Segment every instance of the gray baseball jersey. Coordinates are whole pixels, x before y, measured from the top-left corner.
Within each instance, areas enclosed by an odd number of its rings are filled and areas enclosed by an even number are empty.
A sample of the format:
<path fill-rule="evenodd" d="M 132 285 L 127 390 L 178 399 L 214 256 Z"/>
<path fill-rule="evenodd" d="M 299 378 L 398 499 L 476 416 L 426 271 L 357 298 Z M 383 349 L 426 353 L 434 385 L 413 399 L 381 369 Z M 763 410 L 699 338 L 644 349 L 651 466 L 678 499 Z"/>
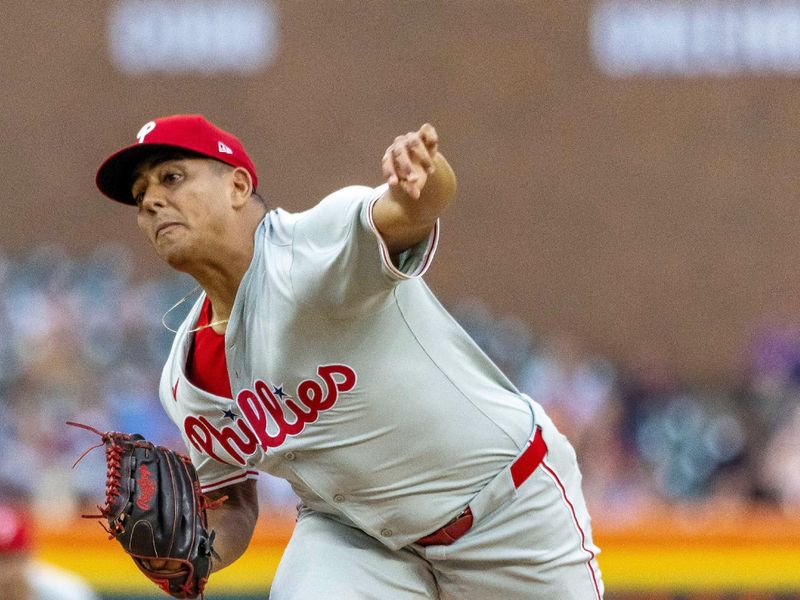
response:
<path fill-rule="evenodd" d="M 225 336 L 225 352 L 233 399 L 215 396 L 193 386 L 184 373 L 187 355 L 204 298 L 199 299 L 178 331 L 159 386 L 162 404 L 181 430 L 206 492 L 266 472 L 287 479 L 303 502 L 297 525 L 282 559 L 270 595 L 278 600 L 303 600 L 308 598 L 484 600 L 493 597 L 515 600 L 601 600 L 603 589 L 574 451 L 537 403 L 519 392 L 440 305 L 421 278 L 433 258 L 439 234 L 438 223 L 427 241 L 391 259 L 371 219 L 372 206 L 387 188 L 345 187 L 302 214 L 272 210 L 256 230 L 254 256 L 238 290 Z M 414 543 L 460 515 L 468 506 L 475 524 L 451 545 Z M 514 470 L 537 444 L 546 452 L 531 476 L 517 477 Z"/>
<path fill-rule="evenodd" d="M 238 290 L 226 332 L 226 357 L 234 400 L 213 396 L 193 386 L 183 373 L 191 337 L 186 333 L 196 322 L 203 298 L 199 299 L 178 332 L 161 380 L 160 393 L 164 408 L 181 429 L 206 491 L 267 471 L 289 481 L 306 507 L 351 523 L 394 549 L 407 545 L 447 522 L 521 452 L 532 431 L 532 415 L 529 403 L 440 305 L 421 278 L 435 253 L 439 232 L 438 223 L 428 240 L 392 261 L 371 220 L 371 208 L 386 187 L 349 187 L 333 193 L 307 212 L 291 214 L 279 209 L 269 212 L 255 234 L 255 254 Z"/>

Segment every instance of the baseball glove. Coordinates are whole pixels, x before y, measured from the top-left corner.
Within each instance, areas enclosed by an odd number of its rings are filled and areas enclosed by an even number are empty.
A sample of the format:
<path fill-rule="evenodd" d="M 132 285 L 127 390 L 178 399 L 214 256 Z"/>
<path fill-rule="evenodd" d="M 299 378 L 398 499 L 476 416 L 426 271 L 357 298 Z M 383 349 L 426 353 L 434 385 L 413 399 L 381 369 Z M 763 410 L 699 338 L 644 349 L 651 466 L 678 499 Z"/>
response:
<path fill-rule="evenodd" d="M 187 599 L 201 597 L 211 571 L 212 562 L 214 533 L 208 531 L 206 509 L 218 506 L 220 501 L 211 504 L 201 492 L 196 472 L 188 457 L 163 447 L 157 446 L 137 434 L 132 435 L 118 432 L 103 432 L 83 424 L 68 422 L 67 424 L 89 430 L 101 436 L 102 442 L 86 451 L 78 460 L 75 465 L 92 449 L 105 445 L 107 469 L 105 506 L 98 506 L 100 515 L 84 515 L 85 518 L 105 518 L 109 527 L 100 522 L 109 534 L 109 539 L 117 539 L 142 572 L 165 592 L 176 598 Z M 165 572 L 151 569 L 150 560 L 165 560 L 180 562 L 181 568 L 176 571 Z"/>

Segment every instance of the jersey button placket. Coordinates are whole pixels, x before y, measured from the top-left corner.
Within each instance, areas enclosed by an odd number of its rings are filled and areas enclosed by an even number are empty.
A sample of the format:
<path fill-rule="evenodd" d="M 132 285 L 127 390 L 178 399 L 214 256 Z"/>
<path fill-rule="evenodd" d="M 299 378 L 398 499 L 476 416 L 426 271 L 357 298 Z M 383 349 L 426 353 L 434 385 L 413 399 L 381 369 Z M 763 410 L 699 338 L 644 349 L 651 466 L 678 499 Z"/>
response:
<path fill-rule="evenodd" d="M 382 537 L 392 537 L 393 533 L 392 529 L 385 528 L 380 531 Z"/>
<path fill-rule="evenodd" d="M 288 461 L 293 461 L 296 459 L 296 455 L 294 451 L 289 451 L 285 453 L 284 458 Z"/>
<path fill-rule="evenodd" d="M 334 502 L 339 503 L 343 502 L 345 500 L 345 496 L 342 494 L 335 494 L 333 497 Z"/>

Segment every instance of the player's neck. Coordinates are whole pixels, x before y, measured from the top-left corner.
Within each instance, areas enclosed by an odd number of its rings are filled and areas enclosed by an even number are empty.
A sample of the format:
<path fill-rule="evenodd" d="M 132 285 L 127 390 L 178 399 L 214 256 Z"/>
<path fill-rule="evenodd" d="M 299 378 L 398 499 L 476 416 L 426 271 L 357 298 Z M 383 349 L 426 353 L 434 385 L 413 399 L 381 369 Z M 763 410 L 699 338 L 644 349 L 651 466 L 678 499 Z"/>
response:
<path fill-rule="evenodd" d="M 212 321 L 224 320 L 229 317 L 240 283 L 250 264 L 253 254 L 252 244 L 250 244 L 249 251 L 242 252 L 241 248 L 232 256 L 230 255 L 212 265 L 208 265 L 190 274 L 196 279 L 210 300 L 213 310 Z"/>
<path fill-rule="evenodd" d="M 195 279 L 204 290 L 212 305 L 212 321 L 223 321 L 229 318 L 239 286 L 252 261 L 255 247 L 254 238 L 256 230 L 263 217 L 263 211 L 250 209 L 242 219 L 229 222 L 223 230 L 225 234 L 217 239 L 209 239 L 203 250 L 203 256 L 192 262 L 185 271 Z M 215 330 L 221 330 L 225 327 L 214 327 Z"/>
<path fill-rule="evenodd" d="M 210 300 L 213 310 L 212 321 L 216 321 L 228 319 L 241 281 L 249 267 L 253 257 L 254 247 L 252 236 L 242 236 L 236 241 L 214 248 L 213 256 L 195 267 L 189 273 L 201 286 Z"/>

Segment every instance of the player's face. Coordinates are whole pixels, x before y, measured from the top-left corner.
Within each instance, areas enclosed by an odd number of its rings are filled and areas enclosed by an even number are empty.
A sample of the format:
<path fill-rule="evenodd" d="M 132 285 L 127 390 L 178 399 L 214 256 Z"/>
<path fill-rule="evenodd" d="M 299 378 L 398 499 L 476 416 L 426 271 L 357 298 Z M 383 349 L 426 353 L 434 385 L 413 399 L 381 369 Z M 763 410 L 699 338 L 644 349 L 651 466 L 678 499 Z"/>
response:
<path fill-rule="evenodd" d="M 138 203 L 137 223 L 141 231 L 146 235 L 160 257 L 174 268 L 184 271 L 190 271 L 210 260 L 214 260 L 218 241 L 222 239 L 230 214 L 230 170 L 226 166 L 210 159 L 177 157 L 173 158 L 148 160 L 138 166 L 132 186 L 132 194 Z"/>

